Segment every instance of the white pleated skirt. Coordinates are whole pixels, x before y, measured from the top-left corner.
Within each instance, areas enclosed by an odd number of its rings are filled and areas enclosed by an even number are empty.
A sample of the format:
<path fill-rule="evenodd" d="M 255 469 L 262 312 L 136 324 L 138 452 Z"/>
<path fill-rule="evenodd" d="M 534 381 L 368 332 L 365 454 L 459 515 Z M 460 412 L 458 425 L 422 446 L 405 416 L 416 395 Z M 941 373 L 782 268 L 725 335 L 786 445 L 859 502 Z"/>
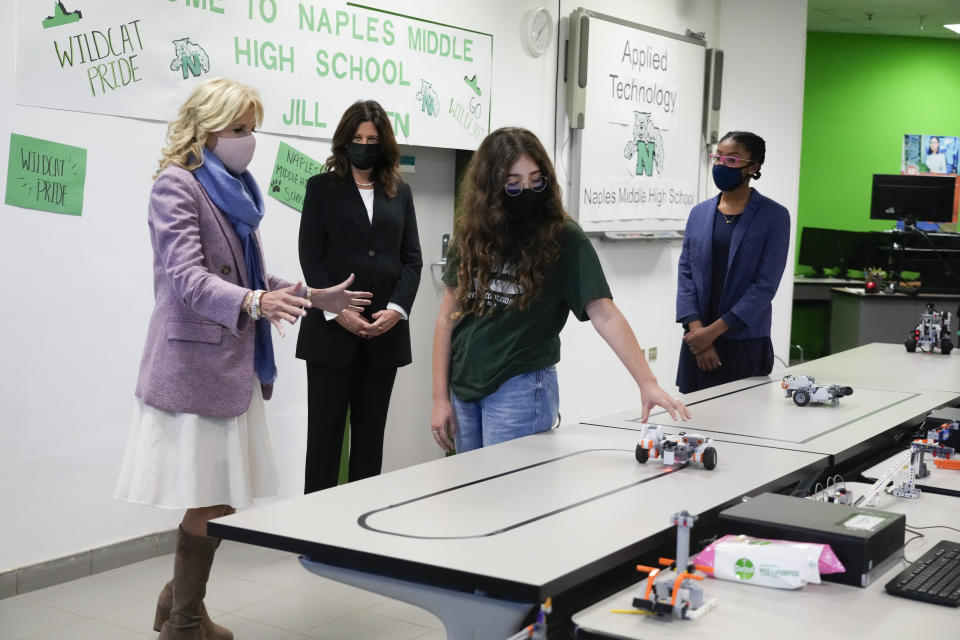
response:
<path fill-rule="evenodd" d="M 237 508 L 247 506 L 255 499 L 277 495 L 278 481 L 260 384 L 256 380 L 248 411 L 234 418 L 218 418 L 164 411 L 148 405 L 137 399 L 134 407 L 128 440 L 114 497 L 131 502 L 172 509 L 197 508 L 218 505 L 229 505 Z"/>

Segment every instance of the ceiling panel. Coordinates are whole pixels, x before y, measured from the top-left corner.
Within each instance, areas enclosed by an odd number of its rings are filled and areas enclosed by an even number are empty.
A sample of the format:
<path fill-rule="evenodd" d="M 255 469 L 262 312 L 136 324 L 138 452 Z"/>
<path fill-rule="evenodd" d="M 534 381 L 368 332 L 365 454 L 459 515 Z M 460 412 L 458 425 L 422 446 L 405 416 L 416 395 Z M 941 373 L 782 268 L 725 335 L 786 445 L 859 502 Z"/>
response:
<path fill-rule="evenodd" d="M 944 24 L 960 23 L 960 0 L 808 0 L 808 31 L 819 31 L 861 33 L 874 33 L 880 35 L 900 35 L 952 39 L 959 39 L 960 35 L 943 28 Z"/>

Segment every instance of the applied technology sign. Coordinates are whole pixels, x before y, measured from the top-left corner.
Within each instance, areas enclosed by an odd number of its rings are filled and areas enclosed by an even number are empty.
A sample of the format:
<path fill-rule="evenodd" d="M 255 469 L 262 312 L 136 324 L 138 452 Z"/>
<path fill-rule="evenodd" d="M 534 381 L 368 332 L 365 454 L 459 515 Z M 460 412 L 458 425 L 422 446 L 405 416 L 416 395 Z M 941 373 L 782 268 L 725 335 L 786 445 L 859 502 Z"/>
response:
<path fill-rule="evenodd" d="M 262 131 L 330 139 L 343 111 L 356 99 L 377 99 L 389 113 L 399 143 L 474 150 L 489 131 L 492 60 L 492 35 L 348 3 L 277 0 L 153 0 L 144 3 L 104 0 L 20 1 L 18 8 L 17 104 L 170 121 L 196 83 L 208 77 L 223 76 L 251 85 L 260 91 L 266 110 Z"/>
<path fill-rule="evenodd" d="M 702 105 L 702 76 L 692 77 L 688 57 L 695 55 L 702 59 L 702 51 L 675 40 L 640 30 L 626 28 L 594 19 L 591 23 L 591 41 L 596 48 L 591 50 L 589 77 L 591 86 L 584 140 L 594 161 L 589 174 L 583 177 L 578 195 L 579 219 L 592 222 L 647 219 L 685 219 L 690 209 L 696 202 L 699 161 L 700 110 Z"/>

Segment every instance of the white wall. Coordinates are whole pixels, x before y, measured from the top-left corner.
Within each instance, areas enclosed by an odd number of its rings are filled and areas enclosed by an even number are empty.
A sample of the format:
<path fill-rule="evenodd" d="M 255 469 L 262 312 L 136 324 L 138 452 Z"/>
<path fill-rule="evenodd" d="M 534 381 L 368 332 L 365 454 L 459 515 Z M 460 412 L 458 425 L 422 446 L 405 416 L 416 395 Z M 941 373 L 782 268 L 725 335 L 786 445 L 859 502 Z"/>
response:
<path fill-rule="evenodd" d="M 720 0 L 716 3 L 679 0 L 669 2 L 625 0 L 561 1 L 563 16 L 581 5 L 594 11 L 679 34 L 689 30 L 706 33 L 707 46 L 725 51 L 720 132 L 736 129 L 755 131 L 767 140 L 767 155 L 762 178 L 755 185 L 761 192 L 784 205 L 792 213 L 794 234 L 798 191 L 806 14 L 806 2 L 789 0 Z M 643 348 L 657 347 L 658 358 L 650 364 L 662 387 L 676 393 L 675 381 L 682 331 L 674 322 L 677 267 L 681 241 L 594 241 L 616 303 L 628 318 Z M 563 355 L 558 369 L 561 391 L 561 411 L 564 422 L 574 422 L 639 405 L 640 396 L 633 381 L 589 323 L 579 323 L 571 317 L 562 335 Z M 792 281 L 792 241 L 791 254 L 775 301 L 772 338 L 776 355 L 788 362 Z M 566 124 L 560 121 L 557 131 L 559 170 L 569 161 L 569 147 L 565 144 Z M 701 200 L 717 193 L 705 172 Z"/>
<path fill-rule="evenodd" d="M 110 498 L 125 440 L 139 360 L 152 302 L 151 256 L 145 218 L 150 179 L 166 127 L 162 123 L 14 106 L 16 52 L 15 3 L 6 2 L 0 27 L 7 53 L 0 62 L 0 83 L 8 88 L 0 102 L 0 140 L 7 141 L 11 132 L 88 148 L 88 167 L 83 217 L 70 217 L 0 205 L 5 242 L 0 255 L 0 273 L 5 273 L 0 316 L 0 383 L 4 400 L 0 428 L 0 572 L 176 526 L 181 514 L 118 502 Z M 709 44 L 726 50 L 728 71 L 721 128 L 751 128 L 767 138 L 770 151 L 761 190 L 796 211 L 805 14 L 804 1 L 597 0 L 587 7 L 671 31 L 707 31 Z M 385 470 L 399 468 L 441 455 L 429 438 L 431 337 L 438 298 L 429 263 L 438 258 L 440 235 L 452 228 L 453 152 L 415 147 L 417 172 L 409 178 L 414 190 L 425 263 L 421 288 L 411 316 L 414 363 L 399 373 L 387 427 Z M 545 3 L 556 18 L 585 3 L 493 0 L 478 4 L 414 0 L 402 3 L 403 13 L 495 34 L 492 127 L 520 124 L 538 133 L 548 149 L 564 145 L 555 127 L 556 47 L 537 60 L 523 52 L 519 23 L 524 11 Z M 596 244 L 617 301 L 633 323 L 643 345 L 661 348 L 654 370 L 665 385 L 673 384 L 679 333 L 672 320 L 678 245 Z M 638 396 L 616 360 L 587 326 L 571 321 L 563 335 L 562 410 L 566 422 L 637 403 Z M 302 363 L 292 357 L 297 329 L 276 342 L 279 373 L 276 395 L 267 405 L 284 496 L 300 493 L 305 439 L 305 377 Z M 298 213 L 268 198 L 263 233 L 269 269 L 290 279 L 300 276 L 296 248 Z M 777 353 L 786 359 L 786 337 L 789 332 L 789 292 L 780 292 L 775 311 L 774 336 Z M 262 135 L 252 170 L 263 183 L 272 168 L 278 137 Z M 325 156 L 325 143 L 288 137 L 284 141 L 317 158 Z M 0 175 L 6 175 L 7 152 L 0 152 Z M 375 5 L 396 9 L 400 3 L 382 0 Z"/>
<path fill-rule="evenodd" d="M 111 496 L 126 436 L 139 360 L 152 302 L 151 256 L 145 216 L 152 174 L 165 131 L 164 123 L 15 106 L 16 2 L 4 2 L 0 27 L 6 53 L 0 63 L 0 83 L 8 89 L 0 100 L 0 140 L 7 141 L 11 132 L 88 148 L 88 167 L 83 216 L 64 216 L 0 205 L 6 246 L 0 254 L 0 272 L 7 274 L 2 296 L 12 305 L 0 314 L 0 384 L 5 402 L 0 417 L 0 546 L 0 572 L 176 526 L 181 514 L 117 502 Z M 404 13 L 494 34 L 495 86 L 492 95 L 493 127 L 517 123 L 536 131 L 552 147 L 555 50 L 536 60 L 522 52 L 518 12 L 537 6 L 534 0 L 496 0 L 472 7 L 438 0 L 403 2 Z M 411 316 L 415 364 L 400 370 L 386 436 L 385 469 L 394 469 L 441 455 L 429 436 L 429 362 L 433 323 L 438 300 L 428 266 Z M 301 493 L 305 439 L 305 376 L 303 364 L 293 357 L 297 329 L 276 342 L 279 375 L 276 393 L 268 408 L 284 496 Z M 451 230 L 453 215 L 453 151 L 415 148 L 417 172 L 409 177 L 414 193 L 426 263 L 439 257 L 440 235 Z M 263 235 L 269 270 L 289 278 L 300 277 L 296 248 L 298 214 L 268 197 Z M 252 170 L 264 184 L 270 173 L 279 137 L 261 134 Z M 284 141 L 321 160 L 329 146 L 317 141 L 289 138 Z M 0 153 L 0 174 L 6 175 L 7 151 Z M 400 5 L 383 0 L 382 7 L 395 10 Z"/>

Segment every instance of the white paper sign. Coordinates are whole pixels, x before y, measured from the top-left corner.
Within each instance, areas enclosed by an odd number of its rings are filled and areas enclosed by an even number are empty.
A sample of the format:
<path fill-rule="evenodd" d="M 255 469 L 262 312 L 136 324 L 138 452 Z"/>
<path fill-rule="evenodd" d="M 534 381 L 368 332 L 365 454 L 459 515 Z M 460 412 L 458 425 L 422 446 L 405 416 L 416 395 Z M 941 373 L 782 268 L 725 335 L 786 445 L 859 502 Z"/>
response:
<path fill-rule="evenodd" d="M 18 10 L 17 104 L 169 121 L 197 81 L 221 75 L 258 88 L 266 109 L 263 131 L 329 139 L 345 109 L 357 99 L 376 99 L 390 115 L 399 143 L 474 150 L 489 131 L 492 48 L 492 35 L 353 4 L 325 1 L 259 0 L 156 0 L 132 2 L 109 0 L 69 0 L 46 2 L 20 0 Z"/>

